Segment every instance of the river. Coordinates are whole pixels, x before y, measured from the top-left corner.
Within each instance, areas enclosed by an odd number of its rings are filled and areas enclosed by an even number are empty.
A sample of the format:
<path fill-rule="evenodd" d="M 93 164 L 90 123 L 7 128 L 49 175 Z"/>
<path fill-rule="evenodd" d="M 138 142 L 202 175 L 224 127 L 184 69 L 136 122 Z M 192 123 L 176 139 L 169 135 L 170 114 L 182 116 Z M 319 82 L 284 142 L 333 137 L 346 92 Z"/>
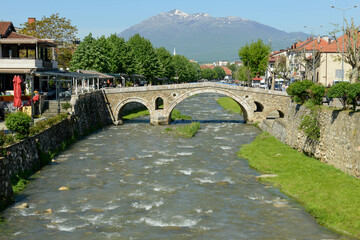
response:
<path fill-rule="evenodd" d="M 0 239 L 87 239 L 248 239 L 340 239 L 341 236 L 317 224 L 312 216 L 306 213 L 302 206 L 271 186 L 257 182 L 254 177 L 261 174 L 248 167 L 248 162 L 236 156 L 239 146 L 250 143 L 260 132 L 255 126 L 242 124 L 242 116 L 225 112 L 215 101 L 218 95 L 204 94 L 187 99 L 176 107 L 184 114 L 189 115 L 201 122 L 201 128 L 195 137 L 188 139 L 176 138 L 162 131 L 168 126 L 150 126 L 148 116 L 128 122 L 121 126 L 111 126 L 98 131 L 80 140 L 55 158 L 53 163 L 34 175 L 34 179 L 17 198 L 17 202 L 2 214 L 6 221 L 0 225 Z M 29 208 L 16 210 L 15 206 L 28 202 Z M 58 191 L 63 186 L 68 187 L 70 191 Z"/>

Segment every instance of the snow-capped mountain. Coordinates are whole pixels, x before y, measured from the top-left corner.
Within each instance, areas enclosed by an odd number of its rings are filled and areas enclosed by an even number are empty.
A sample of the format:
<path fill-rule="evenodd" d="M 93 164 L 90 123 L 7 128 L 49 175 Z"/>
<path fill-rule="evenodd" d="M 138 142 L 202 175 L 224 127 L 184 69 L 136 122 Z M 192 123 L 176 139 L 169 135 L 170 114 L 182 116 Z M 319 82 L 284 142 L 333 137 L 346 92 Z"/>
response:
<path fill-rule="evenodd" d="M 288 33 L 260 23 L 247 19 L 234 16 L 224 17 L 213 17 L 208 14 L 204 13 L 189 14 L 176 9 L 169 12 L 159 14 L 149 18 L 140 23 L 129 28 L 119 34 L 126 39 L 137 33 L 148 39 L 157 47 L 163 46 L 171 52 L 176 48 L 176 52 L 190 59 L 194 59 L 200 62 L 208 62 L 220 60 L 226 60 L 233 61 L 238 60 L 238 50 L 248 42 L 255 41 L 260 38 L 267 44 L 271 38 L 272 49 L 276 50 L 288 47 L 299 39 L 305 39 L 308 35 L 300 32 L 294 33 Z"/>

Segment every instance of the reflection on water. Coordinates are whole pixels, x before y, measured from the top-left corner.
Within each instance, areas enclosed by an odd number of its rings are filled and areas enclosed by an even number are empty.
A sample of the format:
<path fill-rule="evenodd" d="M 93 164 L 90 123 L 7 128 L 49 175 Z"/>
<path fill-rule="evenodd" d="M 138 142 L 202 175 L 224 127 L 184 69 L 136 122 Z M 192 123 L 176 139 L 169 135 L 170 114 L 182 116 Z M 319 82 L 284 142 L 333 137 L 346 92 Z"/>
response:
<path fill-rule="evenodd" d="M 215 95 L 199 95 L 182 102 L 178 107 L 183 114 L 191 115 L 193 119 L 201 121 L 201 129 L 194 138 L 186 139 L 174 138 L 162 132 L 167 126 L 151 126 L 147 118 L 130 122 L 121 126 L 111 126 L 87 137 L 75 144 L 55 158 L 56 162 L 35 175 L 36 179 L 22 194 L 16 204 L 29 203 L 29 209 L 9 208 L 4 214 L 7 223 L 1 225 L 0 239 L 202 239 L 336 239 L 340 236 L 320 226 L 295 202 L 271 187 L 258 183 L 254 178 L 258 173 L 248 167 L 248 162 L 235 156 L 239 146 L 250 143 L 260 131 L 254 127 L 241 124 L 241 117 L 226 112 L 214 101 Z M 69 187 L 70 191 L 58 191 L 61 186 Z"/>

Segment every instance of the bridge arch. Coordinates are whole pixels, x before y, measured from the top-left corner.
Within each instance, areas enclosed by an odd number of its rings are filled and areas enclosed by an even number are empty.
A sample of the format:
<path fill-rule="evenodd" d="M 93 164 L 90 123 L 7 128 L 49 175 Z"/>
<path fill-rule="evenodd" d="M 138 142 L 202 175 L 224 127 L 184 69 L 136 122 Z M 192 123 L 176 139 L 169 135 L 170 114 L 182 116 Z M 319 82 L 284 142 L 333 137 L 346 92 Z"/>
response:
<path fill-rule="evenodd" d="M 133 97 L 135 98 L 130 98 L 120 101 L 115 108 L 114 115 L 115 121 L 119 121 L 123 119 L 121 119 L 121 114 L 124 109 L 125 106 L 130 103 L 139 103 L 145 106 L 149 111 L 150 115 L 151 115 L 154 110 L 149 103 L 145 100 L 141 98 L 139 98 Z"/>
<path fill-rule="evenodd" d="M 282 109 L 274 108 L 272 108 L 270 109 L 265 112 L 265 117 L 268 119 L 272 119 L 275 117 L 273 116 L 268 116 L 272 114 L 274 115 L 274 114 L 278 115 L 274 118 L 284 118 L 285 116 L 284 111 L 280 110 Z"/>
<path fill-rule="evenodd" d="M 206 89 L 196 89 L 191 91 L 191 90 L 179 96 L 173 101 L 171 102 L 167 108 L 165 113 L 169 120 L 170 122 L 171 114 L 171 113 L 176 106 L 177 105 L 184 100 L 192 96 L 197 94 L 208 93 L 215 93 L 224 95 L 229 97 L 236 101 L 239 105 L 242 110 L 245 123 L 249 120 L 253 119 L 253 112 L 254 112 L 251 107 L 247 102 L 246 100 L 239 96 L 228 91 L 221 89 L 212 88 L 208 88 Z"/>

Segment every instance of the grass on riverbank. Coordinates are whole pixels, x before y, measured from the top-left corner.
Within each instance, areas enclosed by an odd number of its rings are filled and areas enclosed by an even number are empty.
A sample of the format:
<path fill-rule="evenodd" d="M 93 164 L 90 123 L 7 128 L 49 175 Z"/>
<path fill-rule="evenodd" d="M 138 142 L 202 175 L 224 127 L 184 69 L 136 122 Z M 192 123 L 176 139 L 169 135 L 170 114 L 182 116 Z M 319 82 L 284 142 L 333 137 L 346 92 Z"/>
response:
<path fill-rule="evenodd" d="M 141 109 L 143 110 L 137 110 L 133 111 L 130 113 L 122 117 L 125 120 L 131 120 L 131 119 L 143 116 L 149 115 L 149 110 L 145 109 L 146 110 Z"/>
<path fill-rule="evenodd" d="M 181 114 L 181 113 L 178 109 L 174 109 L 171 114 L 171 117 L 172 121 L 179 120 L 192 120 L 192 117 L 190 116 Z"/>
<path fill-rule="evenodd" d="M 279 177 L 261 179 L 262 181 L 272 183 L 284 193 L 294 198 L 302 204 L 308 212 L 314 216 L 319 223 L 336 231 L 355 237 L 360 238 L 360 180 L 346 174 L 332 166 L 322 163 L 314 158 L 310 158 L 282 143 L 275 138 L 264 132 L 255 139 L 251 144 L 243 146 L 239 151 L 238 156 L 248 159 L 250 166 L 263 173 L 272 174 L 277 174 Z"/>
<path fill-rule="evenodd" d="M 173 129 L 174 128 L 166 128 L 165 131 L 170 133 L 177 137 L 190 138 L 194 136 L 198 131 L 200 128 L 200 123 L 198 122 L 193 122 L 190 124 L 188 124 L 177 127 Z"/>
<path fill-rule="evenodd" d="M 141 109 L 139 110 L 135 110 L 126 115 L 125 114 L 122 118 L 125 120 L 129 120 L 143 116 L 149 115 L 149 110 L 145 109 Z M 178 120 L 189 120 L 193 119 L 190 117 L 192 116 L 182 115 L 180 111 L 176 109 L 175 109 L 172 111 L 171 118 L 173 121 Z"/>
<path fill-rule="evenodd" d="M 226 110 L 229 112 L 235 113 L 242 114 L 242 111 L 239 105 L 236 101 L 229 97 L 222 97 L 217 99 L 217 103 L 221 106 Z"/>

